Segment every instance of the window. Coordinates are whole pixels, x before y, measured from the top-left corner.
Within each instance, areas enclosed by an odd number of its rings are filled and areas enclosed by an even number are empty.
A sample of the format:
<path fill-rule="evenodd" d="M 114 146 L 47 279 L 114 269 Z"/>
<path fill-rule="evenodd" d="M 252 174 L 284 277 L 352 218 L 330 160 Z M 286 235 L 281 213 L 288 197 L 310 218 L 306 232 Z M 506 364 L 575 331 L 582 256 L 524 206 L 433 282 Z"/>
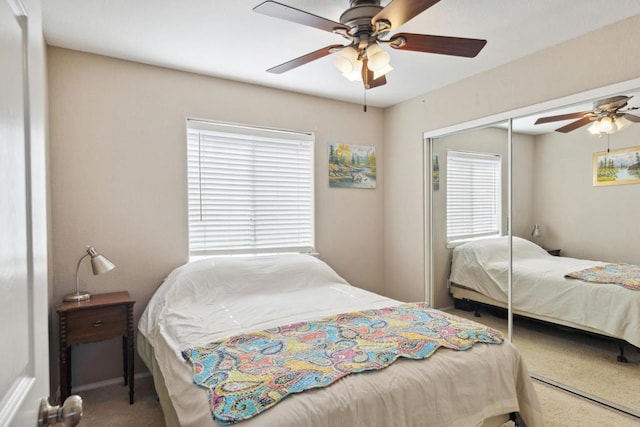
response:
<path fill-rule="evenodd" d="M 500 222 L 501 214 L 501 155 L 448 151 L 447 156 L 447 242 L 483 237 L 500 235 L 501 226 Z"/>
<path fill-rule="evenodd" d="M 310 134 L 193 120 L 187 120 L 189 249 L 191 256 L 242 253 L 314 252 L 313 183 L 313 152 L 314 136 Z"/>

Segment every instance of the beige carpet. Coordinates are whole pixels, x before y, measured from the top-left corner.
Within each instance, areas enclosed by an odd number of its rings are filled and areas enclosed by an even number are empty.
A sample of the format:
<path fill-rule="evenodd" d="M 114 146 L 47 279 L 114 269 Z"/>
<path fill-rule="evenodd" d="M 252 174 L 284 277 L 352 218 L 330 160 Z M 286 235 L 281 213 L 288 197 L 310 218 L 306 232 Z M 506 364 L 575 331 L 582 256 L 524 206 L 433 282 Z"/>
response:
<path fill-rule="evenodd" d="M 135 383 L 134 405 L 129 405 L 129 399 L 128 388 L 123 385 L 115 385 L 87 391 L 79 393 L 83 400 L 83 416 L 80 426 L 85 427 L 117 427 L 121 426 L 150 427 L 162 427 L 165 421 L 154 388 L 151 376 L 137 379 Z"/>
<path fill-rule="evenodd" d="M 128 389 L 123 386 L 110 386 L 81 393 L 84 404 L 84 417 L 80 425 L 84 427 L 124 427 L 133 426 L 138 427 L 163 426 L 164 422 L 160 406 L 156 398 L 151 378 L 147 377 L 136 381 L 135 394 L 136 399 L 133 405 L 128 404 Z M 538 383 L 534 383 L 543 411 L 547 427 L 640 427 L 640 422 L 632 418 L 599 406 L 546 385 Z"/>
<path fill-rule="evenodd" d="M 628 345 L 625 353 L 629 363 L 621 363 L 617 361 L 618 349 L 617 345 L 611 341 L 567 329 L 561 329 L 538 322 L 515 318 L 514 324 L 513 342 L 521 352 L 530 372 L 592 395 L 597 396 L 640 413 L 640 350 Z M 495 316 L 483 310 L 480 318 L 474 317 L 473 312 L 458 310 L 450 310 L 452 313 L 478 321 L 500 330 L 506 333 L 507 325 L 506 319 Z"/>

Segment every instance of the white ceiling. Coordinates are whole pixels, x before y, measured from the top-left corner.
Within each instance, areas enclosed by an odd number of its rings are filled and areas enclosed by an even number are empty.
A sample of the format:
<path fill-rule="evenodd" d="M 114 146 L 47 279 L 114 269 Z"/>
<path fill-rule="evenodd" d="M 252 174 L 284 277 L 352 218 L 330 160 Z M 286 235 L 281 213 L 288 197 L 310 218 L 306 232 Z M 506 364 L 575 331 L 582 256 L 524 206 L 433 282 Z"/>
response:
<path fill-rule="evenodd" d="M 360 83 L 346 81 L 333 65 L 331 55 L 280 75 L 266 73 L 266 69 L 331 44 L 343 44 L 346 40 L 334 34 L 256 13 L 251 10 L 263 0 L 44 0 L 43 5 L 44 32 L 47 44 L 155 65 L 362 104 L 364 92 Z M 388 85 L 367 91 L 367 105 L 387 107 L 621 20 L 640 13 L 640 0 L 458 0 L 443 0 L 394 31 L 486 39 L 488 43 L 476 58 L 470 59 L 406 51 L 390 51 L 393 71 L 387 75 Z M 348 0 L 280 0 L 280 2 L 335 21 L 349 5 Z"/>

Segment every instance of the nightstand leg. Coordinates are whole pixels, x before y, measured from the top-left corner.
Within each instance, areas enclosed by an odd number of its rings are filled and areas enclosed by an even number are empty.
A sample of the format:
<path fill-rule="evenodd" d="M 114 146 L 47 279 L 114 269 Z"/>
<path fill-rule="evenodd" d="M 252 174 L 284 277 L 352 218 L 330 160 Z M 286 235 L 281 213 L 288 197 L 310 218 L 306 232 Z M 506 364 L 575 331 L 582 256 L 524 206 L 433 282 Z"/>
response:
<path fill-rule="evenodd" d="M 65 402 L 64 401 L 68 395 L 67 385 L 69 384 L 69 381 L 67 373 L 69 368 L 68 361 L 68 354 L 65 348 L 61 348 L 59 353 L 60 355 L 60 384 L 61 402 Z"/>
<path fill-rule="evenodd" d="M 134 327 L 133 304 L 129 304 L 127 312 L 127 335 L 126 339 L 127 351 L 126 350 L 127 358 L 127 369 L 129 388 L 129 403 L 132 404 L 134 403 Z"/>
<path fill-rule="evenodd" d="M 66 395 L 67 397 L 71 395 L 72 385 L 71 387 L 72 381 L 72 377 L 71 370 L 72 365 L 71 361 L 72 349 L 69 345 L 66 350 L 67 359 L 66 376 L 67 380 Z"/>
<path fill-rule="evenodd" d="M 124 385 L 127 386 L 128 384 L 128 348 L 127 337 L 123 335 L 122 340 L 123 364 L 124 378 Z"/>
<path fill-rule="evenodd" d="M 133 337 L 129 337 L 127 340 L 128 352 L 127 350 L 128 356 L 128 370 L 129 392 L 129 403 L 132 404 L 134 403 L 134 364 Z"/>

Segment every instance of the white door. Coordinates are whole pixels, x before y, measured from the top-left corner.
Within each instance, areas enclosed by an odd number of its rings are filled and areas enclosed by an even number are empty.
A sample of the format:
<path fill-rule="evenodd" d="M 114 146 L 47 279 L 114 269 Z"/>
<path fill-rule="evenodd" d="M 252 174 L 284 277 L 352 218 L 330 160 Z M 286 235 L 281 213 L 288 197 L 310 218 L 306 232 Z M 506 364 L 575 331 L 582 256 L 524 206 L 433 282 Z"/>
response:
<path fill-rule="evenodd" d="M 49 389 L 46 260 L 46 217 L 41 214 L 46 205 L 46 197 L 43 191 L 44 172 L 39 170 L 34 176 L 31 169 L 33 160 L 30 142 L 31 134 L 29 104 L 27 49 L 28 15 L 20 0 L 0 0 L 0 299 L 0 343 L 1 348 L 0 379 L 0 426 L 36 426 L 40 398 L 47 397 Z"/>

